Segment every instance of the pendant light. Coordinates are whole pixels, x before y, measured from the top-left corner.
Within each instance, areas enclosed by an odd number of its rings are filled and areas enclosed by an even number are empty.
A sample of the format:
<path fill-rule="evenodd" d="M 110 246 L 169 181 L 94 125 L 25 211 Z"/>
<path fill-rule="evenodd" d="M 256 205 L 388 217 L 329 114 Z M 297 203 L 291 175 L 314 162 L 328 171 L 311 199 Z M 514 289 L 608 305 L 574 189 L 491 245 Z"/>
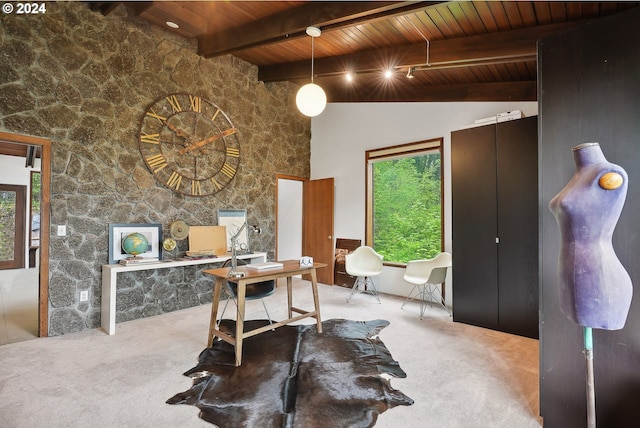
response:
<path fill-rule="evenodd" d="M 296 104 L 300 112 L 305 115 L 311 117 L 319 115 L 326 108 L 326 96 L 324 90 L 319 86 L 313 83 L 314 71 L 313 67 L 314 63 L 314 38 L 321 36 L 321 30 L 316 27 L 307 27 L 306 32 L 312 39 L 311 75 L 311 83 L 305 85 L 300 88 L 296 96 Z"/>

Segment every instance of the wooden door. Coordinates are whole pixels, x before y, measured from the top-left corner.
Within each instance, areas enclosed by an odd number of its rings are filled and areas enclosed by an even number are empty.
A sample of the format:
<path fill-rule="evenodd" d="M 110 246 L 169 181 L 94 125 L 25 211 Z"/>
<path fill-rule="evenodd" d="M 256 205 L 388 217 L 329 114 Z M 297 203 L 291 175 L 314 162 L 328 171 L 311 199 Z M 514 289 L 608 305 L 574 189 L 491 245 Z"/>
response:
<path fill-rule="evenodd" d="M 496 179 L 495 124 L 453 132 L 451 145 L 452 181 L 452 252 L 453 259 L 452 272 L 453 317 L 456 321 L 494 329 L 498 328 L 498 293 L 497 260 Z"/>
<path fill-rule="evenodd" d="M 325 178 L 327 179 L 310 180 L 303 182 L 303 230 L 302 245 L 303 255 L 313 257 L 315 262 L 326 263 L 328 267 L 317 269 L 317 281 L 326 284 L 333 284 L 334 278 L 334 241 L 333 237 L 334 223 L 334 178 Z"/>

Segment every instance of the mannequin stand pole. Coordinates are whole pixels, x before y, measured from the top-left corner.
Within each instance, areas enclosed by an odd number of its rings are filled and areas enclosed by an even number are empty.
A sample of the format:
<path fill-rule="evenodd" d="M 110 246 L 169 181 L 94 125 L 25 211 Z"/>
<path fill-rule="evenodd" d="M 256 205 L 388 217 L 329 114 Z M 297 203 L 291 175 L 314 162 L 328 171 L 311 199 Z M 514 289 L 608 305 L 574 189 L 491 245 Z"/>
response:
<path fill-rule="evenodd" d="M 586 363 L 586 381 L 587 403 L 587 424 L 588 428 L 596 428 L 595 396 L 594 380 L 593 359 L 593 346 L 592 327 L 584 327 L 584 339 Z"/>

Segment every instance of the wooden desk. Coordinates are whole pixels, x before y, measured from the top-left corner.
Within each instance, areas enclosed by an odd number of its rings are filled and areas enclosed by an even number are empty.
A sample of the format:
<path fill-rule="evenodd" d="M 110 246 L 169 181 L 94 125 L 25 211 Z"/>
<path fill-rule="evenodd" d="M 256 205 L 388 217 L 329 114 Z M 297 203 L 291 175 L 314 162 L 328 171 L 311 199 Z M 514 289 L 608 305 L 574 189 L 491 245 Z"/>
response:
<path fill-rule="evenodd" d="M 298 260 L 282 261 L 284 267 L 276 269 L 269 269 L 261 271 L 250 269 L 242 265 L 237 269 L 245 273 L 245 277 L 237 278 L 228 278 L 229 268 L 224 268 L 204 270 L 204 273 L 213 275 L 215 279 L 208 342 L 208 347 L 212 346 L 214 338 L 217 337 L 229 343 L 235 347 L 235 366 L 241 365 L 242 359 L 242 344 L 244 339 L 308 317 L 316 318 L 317 330 L 320 334 L 322 330 L 317 284 L 316 269 L 327 266 L 322 263 L 315 263 L 311 266 L 305 267 L 300 265 Z M 288 311 L 288 319 L 261 327 L 244 333 L 245 301 L 246 284 L 278 279 L 287 277 Z M 218 308 L 220 300 L 222 287 L 227 279 L 237 284 L 237 305 L 238 303 L 235 337 L 216 329 Z M 297 308 L 292 305 L 292 276 L 300 274 L 310 274 L 312 279 L 311 283 L 313 295 L 315 310 L 309 311 Z M 293 317 L 293 312 L 301 314 Z"/>
<path fill-rule="evenodd" d="M 219 256 L 215 258 L 194 260 L 165 260 L 154 263 L 148 263 L 128 265 L 114 264 L 102 266 L 102 291 L 101 314 L 101 327 L 110 335 L 115 334 L 117 277 L 118 273 L 144 270 L 165 269 L 169 268 L 199 265 L 203 264 L 222 263 L 227 260 L 231 259 L 231 255 Z M 249 263 L 265 262 L 267 253 L 263 252 L 257 252 L 238 256 L 239 259 L 244 259 L 249 261 Z"/>

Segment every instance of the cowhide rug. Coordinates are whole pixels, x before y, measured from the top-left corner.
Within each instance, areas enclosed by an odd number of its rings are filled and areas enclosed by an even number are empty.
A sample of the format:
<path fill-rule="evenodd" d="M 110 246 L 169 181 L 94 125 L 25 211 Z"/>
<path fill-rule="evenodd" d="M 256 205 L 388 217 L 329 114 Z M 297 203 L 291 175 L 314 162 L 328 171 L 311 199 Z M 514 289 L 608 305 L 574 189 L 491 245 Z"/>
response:
<path fill-rule="evenodd" d="M 199 407 L 201 418 L 222 428 L 255 427 L 263 428 L 299 427 L 310 428 L 373 427 L 379 414 L 398 405 L 412 405 L 414 400 L 390 386 L 389 380 L 380 375 L 387 374 L 402 378 L 407 376 L 377 335 L 389 322 L 382 319 L 364 322 L 334 319 L 323 322 L 323 334 L 317 334 L 316 325 L 285 326 L 244 340 L 242 366 L 234 367 L 234 348 L 225 342 L 217 341 L 200 354 L 198 365 L 184 374 L 194 379 L 192 388 L 167 400 L 168 404 L 190 404 Z M 268 322 L 262 321 L 245 321 L 245 330 L 256 328 Z M 235 331 L 235 321 L 223 320 L 222 327 L 230 332 Z"/>

